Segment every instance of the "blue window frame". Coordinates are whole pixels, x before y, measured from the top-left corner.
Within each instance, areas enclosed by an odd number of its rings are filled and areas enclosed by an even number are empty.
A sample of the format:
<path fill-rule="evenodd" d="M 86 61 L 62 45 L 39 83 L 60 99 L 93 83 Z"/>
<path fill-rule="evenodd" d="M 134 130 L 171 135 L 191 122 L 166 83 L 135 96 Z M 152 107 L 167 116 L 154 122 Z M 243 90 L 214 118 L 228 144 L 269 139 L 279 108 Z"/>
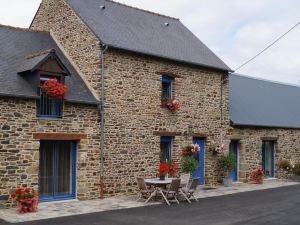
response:
<path fill-rule="evenodd" d="M 76 165 L 77 147 L 77 143 L 72 141 L 41 141 L 40 152 L 39 179 L 40 202 L 62 200 L 68 199 L 72 199 L 76 197 Z"/>
<path fill-rule="evenodd" d="M 161 141 L 160 145 L 161 151 L 161 162 L 171 162 L 172 160 L 172 147 L 173 137 L 169 137 L 163 136 L 165 137 L 161 137 Z"/>
<path fill-rule="evenodd" d="M 174 78 L 167 76 L 162 76 L 162 100 L 168 100 L 172 98 L 172 84 L 174 80 Z"/>
<path fill-rule="evenodd" d="M 37 115 L 38 117 L 53 118 L 60 118 L 62 117 L 63 105 L 63 101 L 62 99 L 52 98 L 45 93 L 40 87 L 39 89 L 40 98 L 37 102 L 37 111 L 38 109 Z M 49 78 L 41 77 L 40 81 L 40 85 L 41 85 L 46 81 L 54 78 Z"/>

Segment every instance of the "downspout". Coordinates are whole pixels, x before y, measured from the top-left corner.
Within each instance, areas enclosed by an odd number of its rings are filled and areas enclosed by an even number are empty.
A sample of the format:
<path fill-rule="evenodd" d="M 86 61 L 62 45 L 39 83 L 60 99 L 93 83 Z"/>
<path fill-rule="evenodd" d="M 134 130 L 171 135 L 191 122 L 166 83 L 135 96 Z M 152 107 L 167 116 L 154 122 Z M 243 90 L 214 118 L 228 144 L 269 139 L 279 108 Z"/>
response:
<path fill-rule="evenodd" d="M 102 45 L 101 43 L 100 47 L 101 57 L 101 88 L 100 92 L 101 92 L 99 109 L 100 113 L 101 120 L 100 125 L 100 199 L 103 199 L 104 197 L 104 131 L 105 127 L 104 126 L 105 106 L 104 102 L 105 90 L 105 83 L 104 85 L 105 79 L 105 71 L 104 58 L 104 54 L 108 48 L 108 46 L 106 45 Z"/>

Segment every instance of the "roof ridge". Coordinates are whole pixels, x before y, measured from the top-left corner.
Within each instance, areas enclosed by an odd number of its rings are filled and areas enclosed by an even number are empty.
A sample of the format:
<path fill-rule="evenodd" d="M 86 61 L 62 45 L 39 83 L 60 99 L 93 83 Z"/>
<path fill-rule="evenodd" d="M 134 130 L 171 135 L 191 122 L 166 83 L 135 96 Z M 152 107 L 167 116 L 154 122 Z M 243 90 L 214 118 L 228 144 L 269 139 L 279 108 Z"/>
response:
<path fill-rule="evenodd" d="M 47 50 L 39 52 L 33 53 L 29 55 L 25 56 L 25 59 L 29 59 L 39 56 L 50 53 L 55 52 L 55 49 L 47 49 Z"/>
<path fill-rule="evenodd" d="M 1 27 L 5 28 L 17 30 L 22 31 L 31 32 L 35 33 L 34 32 L 38 33 L 51 34 L 47 31 L 43 31 L 34 29 L 26 28 L 16 27 L 8 25 L 0 24 L 0 29 Z"/>
<path fill-rule="evenodd" d="M 123 6 L 131 8 L 137 10 L 141 11 L 155 15 L 167 18 L 176 20 L 180 20 L 181 19 L 165 15 L 151 11 L 143 9 L 129 5 L 122 3 L 112 0 L 105 0 L 105 1 L 117 4 Z"/>
<path fill-rule="evenodd" d="M 300 85 L 289 83 L 287 83 L 279 81 L 263 78 L 259 77 L 255 77 L 248 75 L 233 73 L 232 75 L 241 77 L 250 79 L 262 81 L 266 82 L 280 85 L 289 86 L 293 87 L 300 88 Z"/>

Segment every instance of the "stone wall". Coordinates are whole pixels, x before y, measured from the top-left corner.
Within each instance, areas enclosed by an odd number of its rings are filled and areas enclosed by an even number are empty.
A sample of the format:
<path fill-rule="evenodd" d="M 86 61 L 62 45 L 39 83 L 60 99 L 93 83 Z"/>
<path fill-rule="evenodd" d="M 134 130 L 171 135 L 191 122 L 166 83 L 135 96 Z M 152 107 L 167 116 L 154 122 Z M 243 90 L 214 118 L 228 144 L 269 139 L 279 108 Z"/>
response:
<path fill-rule="evenodd" d="M 275 144 L 275 164 L 277 164 L 279 160 L 284 159 L 288 160 L 293 164 L 300 163 L 300 129 L 295 129 L 263 128 L 236 127 L 236 128 L 230 130 L 228 138 L 239 139 L 239 179 L 242 181 L 248 181 L 250 172 L 257 168 L 262 168 L 262 145 L 263 139 L 276 139 Z M 277 173 L 276 177 L 282 178 L 286 178 L 283 173 Z"/>
<path fill-rule="evenodd" d="M 57 40 L 67 55 L 70 60 L 72 60 L 83 75 L 88 84 L 99 94 L 100 80 L 100 70 L 101 66 L 100 53 L 100 42 L 94 35 L 91 30 L 87 27 L 72 9 L 68 5 L 65 0 L 43 0 L 41 5 L 31 26 L 31 29 L 49 31 Z"/>
<path fill-rule="evenodd" d="M 174 137 L 173 158 L 180 161 L 182 147 L 192 142 L 193 136 L 206 136 L 205 174 L 207 183 L 214 183 L 218 180 L 217 157 L 213 156 L 208 147 L 215 144 L 219 144 L 220 136 L 220 87 L 222 75 L 226 78 L 227 74 L 189 65 L 185 65 L 174 62 L 124 52 L 117 50 L 109 49 L 105 55 L 106 75 L 107 73 L 106 86 L 105 162 L 106 175 L 105 180 L 107 191 L 111 194 L 130 192 L 135 185 L 135 176 L 154 177 L 158 168 L 160 148 L 160 137 L 155 135 L 154 131 L 180 132 L 181 134 Z M 181 109 L 177 112 L 171 113 L 165 109 L 160 109 L 161 99 L 161 81 L 162 75 L 158 72 L 164 72 L 176 75 L 173 87 L 173 97 L 181 102 Z M 228 108 L 228 85 L 226 82 L 223 88 L 223 110 L 224 122 L 223 131 L 225 135 L 229 127 Z M 188 127 L 191 124 L 193 128 L 189 136 Z"/>
<path fill-rule="evenodd" d="M 87 139 L 83 139 L 78 142 L 77 163 L 77 197 L 80 199 L 89 199 L 98 198 L 100 192 L 99 187 L 99 119 L 97 106 L 92 106 L 66 103 L 64 106 L 63 118 L 50 120 L 44 119 L 40 119 L 36 117 L 36 105 L 35 100 L 25 100 L 0 97 L 0 195 L 2 199 L 6 198 L 14 188 L 21 187 L 32 187 L 38 189 L 39 157 L 39 151 L 40 141 L 33 138 L 33 133 L 52 133 L 87 134 Z"/>
<path fill-rule="evenodd" d="M 192 142 L 193 134 L 187 134 L 189 124 L 193 125 L 192 133 L 196 136 L 202 136 L 206 138 L 206 162 L 205 167 L 207 183 L 215 183 L 218 178 L 216 162 L 217 158 L 208 151 L 209 147 L 219 143 L 221 130 L 220 123 L 220 98 L 221 94 L 220 87 L 222 75 L 226 77 L 226 73 L 164 60 L 146 57 L 141 55 L 110 49 L 105 54 L 106 81 L 105 86 L 106 91 L 105 96 L 105 191 L 106 195 L 116 195 L 130 193 L 136 190 L 135 176 L 154 177 L 159 163 L 160 147 L 160 137 L 152 132 L 162 130 L 170 132 L 178 132 L 182 134 L 175 137 L 173 145 L 173 158 L 180 161 L 180 154 L 183 146 Z M 43 0 L 42 4 L 32 25 L 32 29 L 47 30 L 52 32 L 66 52 L 74 61 L 83 73 L 86 80 L 99 92 L 99 75 L 96 71 L 100 66 L 99 48 L 94 48 L 100 43 L 74 12 L 63 0 Z M 161 76 L 158 72 L 176 73 L 179 77 L 175 78 L 173 93 L 175 98 L 179 100 L 182 106 L 179 112 L 173 114 L 164 109 L 160 109 L 161 99 Z M 229 126 L 228 109 L 228 86 L 226 82 L 223 89 L 224 135 Z"/>

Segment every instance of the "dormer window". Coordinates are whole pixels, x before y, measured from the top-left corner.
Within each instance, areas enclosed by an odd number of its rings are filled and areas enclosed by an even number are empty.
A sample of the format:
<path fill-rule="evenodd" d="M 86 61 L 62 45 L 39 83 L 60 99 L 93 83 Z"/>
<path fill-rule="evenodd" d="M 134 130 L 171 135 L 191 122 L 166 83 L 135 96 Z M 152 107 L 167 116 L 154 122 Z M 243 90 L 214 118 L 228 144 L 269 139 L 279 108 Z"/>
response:
<path fill-rule="evenodd" d="M 38 112 L 37 113 L 38 117 L 55 118 L 60 118 L 62 117 L 63 105 L 63 99 L 54 97 L 46 93 L 46 91 L 41 88 L 44 83 L 49 80 L 57 80 L 58 82 L 62 82 L 61 79 L 62 77 L 49 76 L 45 75 L 41 75 L 40 80 L 40 86 L 38 89 L 38 93 L 39 91 L 40 98 L 37 102 L 37 108 Z"/>
<path fill-rule="evenodd" d="M 70 75 L 70 73 L 58 56 L 55 49 L 49 49 L 42 52 L 34 53 L 26 56 L 22 64 L 20 64 L 18 72 L 32 87 L 35 90 L 37 90 L 37 95 L 40 97 L 37 101 L 37 117 L 52 118 L 61 118 L 63 113 L 63 103 L 64 95 L 67 89 L 65 85 L 65 77 Z"/>

